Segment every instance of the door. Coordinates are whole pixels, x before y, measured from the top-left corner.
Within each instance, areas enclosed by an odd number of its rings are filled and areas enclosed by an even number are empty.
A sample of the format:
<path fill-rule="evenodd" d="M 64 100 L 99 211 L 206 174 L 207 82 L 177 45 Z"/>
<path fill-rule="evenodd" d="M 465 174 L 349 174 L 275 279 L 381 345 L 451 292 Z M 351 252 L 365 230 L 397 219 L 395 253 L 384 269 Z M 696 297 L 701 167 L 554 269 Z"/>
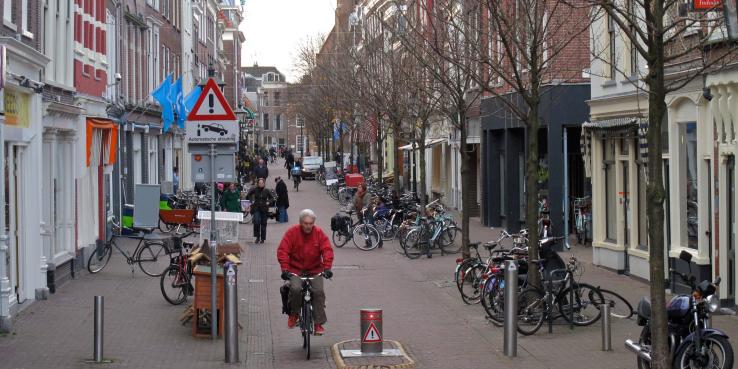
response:
<path fill-rule="evenodd" d="M 736 296 L 736 285 L 738 281 L 736 281 L 736 248 L 735 246 L 736 240 L 735 194 L 735 156 L 729 156 L 726 165 L 727 173 L 727 202 L 728 206 L 727 217 L 727 223 L 728 227 L 727 234 L 728 238 L 727 247 L 728 274 L 727 283 L 727 299 L 734 300 Z"/>
<path fill-rule="evenodd" d="M 629 258 L 628 254 L 630 246 L 630 240 L 631 218 L 630 207 L 629 184 L 629 161 L 622 161 L 622 176 L 623 180 L 622 189 L 622 195 L 621 199 L 623 207 L 624 225 L 624 235 L 623 239 L 624 249 L 624 273 L 629 273 Z"/>
<path fill-rule="evenodd" d="M 7 144 L 5 154 L 5 182 L 6 226 L 6 231 L 9 238 L 8 252 L 6 258 L 6 265 L 11 287 L 15 296 L 15 301 L 19 303 L 23 302 L 26 298 L 23 292 L 23 275 L 22 271 L 23 249 L 21 246 L 23 241 L 21 223 L 19 220 L 22 216 L 22 182 L 20 178 L 20 173 L 18 169 L 22 158 L 22 147 L 11 144 Z"/>

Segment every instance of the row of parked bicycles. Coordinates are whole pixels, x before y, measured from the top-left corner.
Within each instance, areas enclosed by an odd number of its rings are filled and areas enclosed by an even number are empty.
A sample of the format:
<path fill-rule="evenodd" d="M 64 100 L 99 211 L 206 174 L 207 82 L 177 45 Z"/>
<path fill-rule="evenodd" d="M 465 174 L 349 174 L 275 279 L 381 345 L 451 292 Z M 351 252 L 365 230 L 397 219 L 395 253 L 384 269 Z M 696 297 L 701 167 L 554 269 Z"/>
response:
<path fill-rule="evenodd" d="M 488 242 L 470 244 L 471 258 L 457 260 L 454 278 L 462 300 L 467 304 L 481 304 L 489 320 L 498 325 L 504 324 L 505 308 L 504 294 L 505 286 L 505 262 L 512 260 L 518 264 L 518 294 L 517 329 L 520 334 L 531 335 L 537 332 L 546 321 L 553 321 L 560 318 L 575 326 L 585 326 L 593 324 L 601 318 L 601 307 L 605 304 L 609 304 L 611 317 L 626 319 L 634 315 L 633 307 L 626 299 L 614 292 L 580 281 L 585 269 L 573 254 L 565 261 L 555 250 L 556 246 L 564 237 L 548 237 L 539 241 L 539 256 L 529 256 L 528 234 L 526 230 L 511 234 L 502 230 L 498 239 Z M 541 282 L 536 286 L 529 282 L 529 276 L 537 272 Z M 487 256 L 481 256 L 480 247 L 487 251 Z M 510 247 L 502 247 L 504 241 Z"/>
<path fill-rule="evenodd" d="M 416 193 L 406 192 L 402 194 L 394 193 L 389 185 L 372 180 L 366 181 L 367 191 L 371 197 L 370 204 L 360 209 L 354 209 L 354 197 L 357 191 L 356 187 L 347 186 L 340 174 L 337 181 L 326 186 L 327 194 L 345 208 L 331 219 L 331 226 L 333 242 L 336 247 L 342 247 L 351 239 L 357 248 L 368 251 L 382 246 L 385 241 L 398 240 L 395 247 L 397 251 L 411 259 L 416 259 L 424 255 L 431 258 L 434 253 L 447 254 L 458 253 L 461 247 L 461 232 L 452 214 L 446 211 L 439 198 L 422 207 Z"/>

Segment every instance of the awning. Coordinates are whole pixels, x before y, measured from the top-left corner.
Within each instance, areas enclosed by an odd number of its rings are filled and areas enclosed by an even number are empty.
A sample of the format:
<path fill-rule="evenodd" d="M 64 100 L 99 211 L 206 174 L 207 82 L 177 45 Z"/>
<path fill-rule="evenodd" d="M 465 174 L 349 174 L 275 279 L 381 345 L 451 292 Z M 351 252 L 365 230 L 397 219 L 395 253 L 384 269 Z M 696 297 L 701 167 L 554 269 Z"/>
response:
<path fill-rule="evenodd" d="M 116 159 L 118 127 L 112 120 L 99 118 L 88 118 L 86 129 L 86 167 L 92 164 L 99 165 L 109 165 L 114 164 Z"/>
<path fill-rule="evenodd" d="M 442 139 L 426 139 L 425 143 L 425 147 L 426 149 L 431 147 L 444 141 L 446 140 L 441 138 Z M 402 146 L 398 149 L 405 151 L 414 150 L 418 149 L 419 144 L 415 143 L 414 143 L 409 144 L 404 146 Z"/>
<path fill-rule="evenodd" d="M 598 136 L 605 137 L 612 137 L 616 136 L 621 137 L 633 137 L 637 136 L 639 125 L 644 118 L 631 116 L 632 117 L 623 117 L 582 123 L 582 129 L 590 130 L 597 133 Z"/>

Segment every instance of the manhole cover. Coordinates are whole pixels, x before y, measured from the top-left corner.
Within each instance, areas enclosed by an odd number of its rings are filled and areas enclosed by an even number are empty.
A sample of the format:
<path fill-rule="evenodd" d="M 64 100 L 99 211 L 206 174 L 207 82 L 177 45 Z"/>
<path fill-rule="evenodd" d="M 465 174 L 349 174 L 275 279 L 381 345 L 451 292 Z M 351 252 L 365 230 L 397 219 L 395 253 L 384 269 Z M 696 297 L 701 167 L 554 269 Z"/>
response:
<path fill-rule="evenodd" d="M 357 265 L 335 265 L 334 264 L 333 269 L 337 269 L 342 270 L 340 269 L 347 270 L 356 270 L 361 268 Z"/>
<path fill-rule="evenodd" d="M 433 281 L 431 282 L 439 288 L 445 288 L 455 286 L 455 282 L 450 280 L 442 280 L 438 281 Z"/>

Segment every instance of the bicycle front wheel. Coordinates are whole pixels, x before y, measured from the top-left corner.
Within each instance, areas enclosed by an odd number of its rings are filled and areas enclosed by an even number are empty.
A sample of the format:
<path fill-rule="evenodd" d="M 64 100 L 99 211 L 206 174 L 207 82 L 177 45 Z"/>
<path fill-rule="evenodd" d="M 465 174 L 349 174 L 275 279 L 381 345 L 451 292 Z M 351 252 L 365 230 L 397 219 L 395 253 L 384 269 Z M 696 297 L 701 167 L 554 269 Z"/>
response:
<path fill-rule="evenodd" d="M 378 247 L 381 240 L 381 236 L 379 232 L 375 227 L 368 224 L 360 224 L 354 228 L 353 235 L 352 239 L 356 247 L 360 249 L 365 251 L 369 251 L 374 249 Z"/>
<path fill-rule="evenodd" d="M 144 245 L 141 249 L 136 258 L 136 260 L 141 270 L 146 274 L 153 277 L 157 277 L 161 276 L 170 264 L 169 251 L 167 247 L 162 242 L 152 242 Z"/>
<path fill-rule="evenodd" d="M 571 301 L 570 294 L 572 289 L 570 285 L 557 296 L 557 302 L 560 313 L 564 319 L 573 324 L 579 326 L 587 326 L 596 322 L 601 316 L 599 305 L 604 299 L 602 293 L 595 287 L 585 283 L 578 283 L 574 285 L 573 294 L 573 301 Z"/>
<path fill-rule="evenodd" d="M 311 349 L 310 340 L 314 330 L 313 321 L 312 311 L 312 307 L 310 302 L 305 302 L 303 305 L 301 320 L 301 328 L 303 336 L 303 347 L 306 352 L 306 360 L 310 360 L 311 354 Z"/>
<path fill-rule="evenodd" d="M 423 242 L 420 241 L 421 234 L 421 229 L 413 229 L 407 233 L 405 239 L 404 248 L 404 252 L 407 257 L 411 259 L 416 259 L 420 257 L 422 253 L 422 246 Z"/>
<path fill-rule="evenodd" d="M 539 290 L 534 288 L 526 288 L 518 297 L 518 317 L 517 328 L 518 332 L 524 335 L 532 335 L 542 326 L 546 311 L 545 295 Z"/>
<path fill-rule="evenodd" d="M 439 236 L 439 241 L 441 248 L 444 253 L 452 254 L 460 252 L 461 247 L 461 237 L 459 237 L 461 233 L 460 229 L 455 226 L 451 226 L 442 230 Z"/>
<path fill-rule="evenodd" d="M 169 266 L 161 275 L 160 284 L 160 288 L 163 296 L 166 301 L 173 305 L 179 305 L 186 301 L 190 286 L 190 282 L 189 278 L 185 272 L 179 265 L 174 264 Z"/>
<path fill-rule="evenodd" d="M 596 306 L 600 306 L 603 302 L 611 302 L 612 304 L 610 310 L 610 316 L 621 319 L 627 319 L 634 315 L 634 311 L 632 306 L 625 298 L 618 294 L 613 291 L 608 290 L 604 289 L 599 289 L 599 291 L 602 295 L 604 299 Z M 594 293 L 592 293 L 591 300 L 596 301 L 596 297 Z"/>
<path fill-rule="evenodd" d="M 481 286 L 480 299 L 483 307 L 489 318 L 494 323 L 498 325 L 504 323 L 504 280 L 501 275 L 493 275 L 483 282 L 483 286 Z"/>
<path fill-rule="evenodd" d="M 457 283 L 463 302 L 469 305 L 479 303 L 482 292 L 481 287 L 482 278 L 487 268 L 484 264 L 480 263 L 476 264 L 469 264 L 463 265 Z"/>
<path fill-rule="evenodd" d="M 112 253 L 112 248 L 111 244 L 106 244 L 99 250 L 95 249 L 92 253 L 88 259 L 87 269 L 90 273 L 94 274 L 100 271 L 105 268 L 109 261 L 111 257 Z M 112 239 L 110 242 L 113 243 Z"/>

